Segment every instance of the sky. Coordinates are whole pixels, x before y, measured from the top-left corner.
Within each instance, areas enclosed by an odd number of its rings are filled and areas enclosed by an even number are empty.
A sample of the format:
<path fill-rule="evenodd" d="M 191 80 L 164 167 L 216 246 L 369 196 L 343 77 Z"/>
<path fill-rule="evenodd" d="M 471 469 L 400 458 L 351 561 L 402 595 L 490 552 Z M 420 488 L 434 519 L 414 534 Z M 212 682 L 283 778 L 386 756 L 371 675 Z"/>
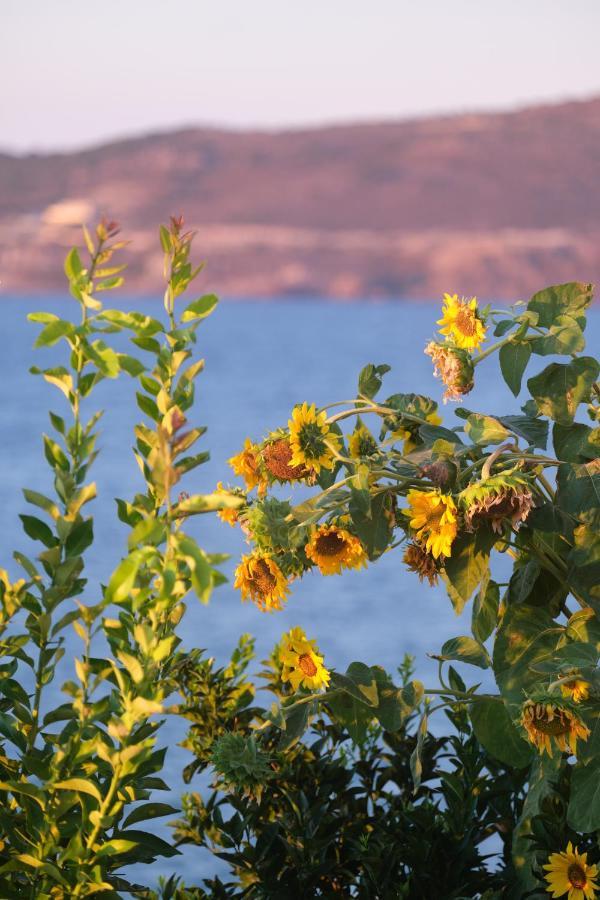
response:
<path fill-rule="evenodd" d="M 458 111 L 508 109 L 534 103 L 589 97 L 600 92 L 600 0 L 195 0 L 17 0 L 0 0 L 0 148 L 11 151 L 58 150 L 86 146 L 124 135 L 144 133 L 192 124 L 277 128 L 329 122 L 400 118 Z"/>

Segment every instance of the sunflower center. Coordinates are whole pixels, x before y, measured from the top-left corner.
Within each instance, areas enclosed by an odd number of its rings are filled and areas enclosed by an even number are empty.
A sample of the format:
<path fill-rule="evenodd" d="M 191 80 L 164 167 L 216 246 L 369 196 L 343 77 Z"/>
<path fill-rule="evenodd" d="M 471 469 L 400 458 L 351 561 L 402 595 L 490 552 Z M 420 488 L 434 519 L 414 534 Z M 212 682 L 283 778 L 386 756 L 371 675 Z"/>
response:
<path fill-rule="evenodd" d="M 299 667 L 302 671 L 307 677 L 314 677 L 317 672 L 317 668 L 310 654 L 304 653 L 299 656 L 298 663 Z"/>
<path fill-rule="evenodd" d="M 343 551 L 345 544 L 344 540 L 335 530 L 318 536 L 316 543 L 316 547 L 317 553 L 323 556 L 337 556 Z"/>
<path fill-rule="evenodd" d="M 254 564 L 250 581 L 256 586 L 260 593 L 264 595 L 269 593 L 276 586 L 276 579 L 265 560 L 261 559 Z"/>
<path fill-rule="evenodd" d="M 458 328 L 462 333 L 464 335 L 469 337 L 474 335 L 476 331 L 476 319 L 471 310 L 463 307 L 459 311 L 456 316 L 456 324 Z"/>
<path fill-rule="evenodd" d="M 296 466 L 289 465 L 292 455 L 292 451 L 289 442 L 284 439 L 280 439 L 269 445 L 264 449 L 263 456 L 265 466 L 269 472 L 281 480 L 287 481 L 304 477 L 307 473 L 306 467 L 302 465 Z"/>
<path fill-rule="evenodd" d="M 533 718 L 533 726 L 540 732 L 551 736 L 555 736 L 568 733 L 570 730 L 570 723 L 568 719 L 562 712 L 558 712 L 551 720 L 543 712 L 541 716 L 536 714 Z"/>
<path fill-rule="evenodd" d="M 441 502 L 436 506 L 429 507 L 425 513 L 426 522 L 424 527 L 434 530 L 438 529 L 441 525 L 441 520 L 445 511 L 445 507 Z"/>
<path fill-rule="evenodd" d="M 573 887 L 581 889 L 587 885 L 587 880 L 585 872 L 579 864 L 574 863 L 569 866 L 567 873 L 567 876 Z"/>
<path fill-rule="evenodd" d="M 308 423 L 303 425 L 298 437 L 299 442 L 301 449 L 308 457 L 313 458 L 321 456 L 327 449 L 325 443 L 323 434 L 320 427 L 315 423 Z"/>

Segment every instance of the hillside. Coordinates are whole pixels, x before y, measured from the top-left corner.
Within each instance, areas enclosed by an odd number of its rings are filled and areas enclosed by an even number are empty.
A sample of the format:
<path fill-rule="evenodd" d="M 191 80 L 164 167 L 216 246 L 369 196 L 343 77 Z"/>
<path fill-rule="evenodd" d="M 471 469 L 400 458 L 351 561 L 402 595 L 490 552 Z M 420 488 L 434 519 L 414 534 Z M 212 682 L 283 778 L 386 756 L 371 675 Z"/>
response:
<path fill-rule="evenodd" d="M 278 132 L 240 132 L 198 128 L 131 139 L 68 154 L 16 156 L 0 154 L 0 288 L 4 294 L 61 289 L 61 262 L 66 247 L 78 240 L 76 222 L 106 214 L 119 220 L 127 237 L 133 239 L 128 285 L 133 292 L 159 292 L 162 272 L 155 227 L 169 215 L 183 213 L 189 225 L 198 229 L 197 250 L 210 261 L 204 286 L 229 295 L 315 294 L 348 297 L 393 296 L 436 297 L 446 290 L 489 297 L 519 297 L 548 282 L 600 279 L 600 98 L 499 114 L 478 114 Z"/>

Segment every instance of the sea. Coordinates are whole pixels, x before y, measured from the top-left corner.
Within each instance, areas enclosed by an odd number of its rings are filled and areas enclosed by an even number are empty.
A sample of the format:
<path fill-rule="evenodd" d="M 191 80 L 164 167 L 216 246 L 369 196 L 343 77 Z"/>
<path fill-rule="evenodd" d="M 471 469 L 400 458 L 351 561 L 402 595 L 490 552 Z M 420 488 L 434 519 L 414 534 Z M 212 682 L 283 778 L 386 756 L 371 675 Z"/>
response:
<path fill-rule="evenodd" d="M 391 365 L 380 394 L 382 398 L 397 392 L 420 392 L 438 400 L 446 427 L 460 425 L 455 404 L 441 402 L 443 390 L 423 349 L 436 332 L 439 304 L 407 300 L 341 302 L 309 297 L 260 300 L 225 299 L 199 327 L 197 353 L 207 363 L 197 382 L 196 404 L 190 416 L 191 423 L 209 428 L 196 447 L 210 450 L 210 461 L 190 474 L 179 486 L 190 494 L 211 492 L 218 481 L 237 483 L 226 461 L 242 448 L 246 436 L 256 440 L 286 423 L 294 404 L 306 401 L 318 406 L 355 397 L 359 370 L 368 363 Z M 287 608 L 273 615 L 260 612 L 253 604 L 242 604 L 231 577 L 241 554 L 249 550 L 241 533 L 212 516 L 198 516 L 189 521 L 189 530 L 206 550 L 231 554 L 223 569 L 230 581 L 217 589 L 206 607 L 191 597 L 179 631 L 185 647 L 200 647 L 219 664 L 226 662 L 242 632 L 255 636 L 257 668 L 283 633 L 298 624 L 318 643 L 328 666 L 343 671 L 354 660 L 381 665 L 393 674 L 407 652 L 415 658 L 416 675 L 431 687 L 437 687 L 437 663 L 430 658 L 448 638 L 470 633 L 470 605 L 457 617 L 442 586 L 431 588 L 405 569 L 400 548 L 361 571 L 330 577 L 311 574 L 294 584 Z M 40 350 L 32 347 L 40 326 L 27 321 L 27 313 L 43 310 L 78 320 L 78 305 L 69 297 L 1 298 L 0 302 L 3 338 L 0 359 L 0 524 L 2 539 L 0 566 L 19 575 L 11 553 L 16 549 L 34 556 L 41 549 L 20 530 L 19 513 L 36 513 L 24 500 L 21 488 L 51 492 L 51 472 L 44 459 L 41 435 L 49 432 L 48 408 L 64 415 L 67 407 L 61 394 L 28 369 L 64 363 L 66 345 Z M 87 554 L 85 603 L 98 602 L 100 588 L 126 551 L 127 529 L 116 517 L 115 498 L 129 498 L 144 487 L 132 452 L 134 424 L 144 419 L 135 402 L 136 382 L 124 373 L 118 381 L 108 380 L 97 386 L 86 412 L 103 409 L 98 446 L 100 452 L 91 472 L 99 497 L 86 509 L 95 515 L 95 542 Z M 470 410 L 500 414 L 517 413 L 527 394 L 515 399 L 500 377 L 496 355 L 476 368 L 477 384 L 465 403 Z M 206 851 L 187 846 L 179 856 L 132 874 L 148 884 L 175 871 L 190 885 L 200 884 L 203 877 L 224 872 L 224 864 Z M 159 733 L 158 745 L 168 746 L 165 779 L 173 789 L 168 801 L 176 806 L 182 790 L 208 791 L 206 777 L 200 776 L 185 788 L 180 775 L 191 755 L 178 746 L 185 732 L 185 723 L 169 719 Z M 105 306 L 162 316 L 162 302 L 157 298 L 107 299 Z M 69 636 L 57 683 L 72 677 L 73 659 L 81 649 L 76 635 Z M 587 333 L 588 351 L 597 355 L 600 335 L 600 314 L 596 307 L 590 314 Z M 489 681 L 489 674 L 465 665 L 460 670 L 467 683 Z M 551 360 L 534 356 L 527 375 L 541 371 Z M 58 687 L 48 693 L 48 707 L 65 701 Z M 171 840 L 167 826 L 154 823 L 150 828 Z M 127 349 L 128 338 L 118 336 L 119 349 Z M 294 491 L 283 489 L 279 495 L 294 497 Z"/>

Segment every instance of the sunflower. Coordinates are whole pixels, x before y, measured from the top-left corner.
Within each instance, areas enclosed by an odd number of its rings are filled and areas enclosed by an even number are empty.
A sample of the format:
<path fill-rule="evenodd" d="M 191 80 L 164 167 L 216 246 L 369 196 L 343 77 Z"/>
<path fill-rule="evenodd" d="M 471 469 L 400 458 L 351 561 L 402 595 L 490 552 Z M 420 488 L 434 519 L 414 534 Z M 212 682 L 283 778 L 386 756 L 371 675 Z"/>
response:
<path fill-rule="evenodd" d="M 250 492 L 257 484 L 259 496 L 265 493 L 266 487 L 266 481 L 260 471 L 259 458 L 259 448 L 253 444 L 251 440 L 247 438 L 244 444 L 244 449 L 237 455 L 229 459 L 229 463 L 235 474 L 243 477 L 246 484 L 246 489 Z"/>
<path fill-rule="evenodd" d="M 414 530 L 416 539 L 424 545 L 426 551 L 430 552 L 436 560 L 441 556 L 447 557 L 451 555 L 451 546 L 457 534 L 458 529 L 456 517 L 457 509 L 452 497 L 441 493 L 439 490 L 428 491 L 410 490 L 406 496 L 410 507 L 403 512 L 409 519 L 410 528 Z"/>
<path fill-rule="evenodd" d="M 305 403 L 300 406 L 296 406 L 288 423 L 290 435 L 290 444 L 292 451 L 290 466 L 302 466 L 318 475 L 322 468 L 331 469 L 334 465 L 334 458 L 340 447 L 340 437 L 330 429 L 325 410 L 317 414 L 315 404 L 309 405 Z"/>
<path fill-rule="evenodd" d="M 290 683 L 294 691 L 297 691 L 300 685 L 311 690 L 316 690 L 328 686 L 330 679 L 330 674 L 323 664 L 323 657 L 319 655 L 315 640 L 308 640 L 305 633 L 301 627 L 296 626 L 283 636 L 278 658 L 282 664 L 281 681 Z"/>
<path fill-rule="evenodd" d="M 598 886 L 594 880 L 598 875 L 597 865 L 587 865 L 587 853 L 579 854 L 576 847 L 569 841 L 566 851 L 549 855 L 548 863 L 542 867 L 548 871 L 544 878 L 548 883 L 547 892 L 551 893 L 554 899 L 568 894 L 568 900 L 594 900 Z"/>
<path fill-rule="evenodd" d="M 521 723 L 526 732 L 528 740 L 543 754 L 545 750 L 551 758 L 553 754 L 553 742 L 561 752 L 569 752 L 576 755 L 576 745 L 577 739 L 587 740 L 590 731 L 580 718 L 575 710 L 565 702 L 560 704 L 551 698 L 546 698 L 542 701 L 527 700 L 522 708 Z"/>
<path fill-rule="evenodd" d="M 451 295 L 444 293 L 443 318 L 437 322 L 441 326 L 440 333 L 450 339 L 458 348 L 468 350 L 478 349 L 485 340 L 486 336 L 486 328 L 478 313 L 477 301 L 475 297 L 469 300 L 459 299 L 457 294 Z"/>
<path fill-rule="evenodd" d="M 277 480 L 281 482 L 289 482 L 303 479 L 310 475 L 310 471 L 304 464 L 298 465 L 290 465 L 293 452 L 288 437 L 281 437 L 266 444 L 262 452 L 262 459 L 265 469 Z"/>
<path fill-rule="evenodd" d="M 431 357 L 434 367 L 434 376 L 440 377 L 446 388 L 443 398 L 445 403 L 449 400 L 459 400 L 474 388 L 474 366 L 469 353 L 464 350 L 447 347 L 432 340 L 426 347 L 424 352 Z"/>
<path fill-rule="evenodd" d="M 397 429 L 392 432 L 393 436 L 399 440 L 404 440 L 403 449 L 403 453 L 406 455 L 412 452 L 418 446 L 417 439 L 417 433 L 418 425 L 414 425 L 412 429 L 404 427 Z M 425 416 L 426 421 L 431 424 L 438 426 L 442 424 L 442 419 L 435 410 Z"/>
<path fill-rule="evenodd" d="M 494 532 L 501 533 L 505 521 L 509 520 L 514 529 L 525 521 L 534 504 L 531 483 L 523 476 L 513 472 L 492 476 L 483 481 L 468 486 L 459 496 L 459 503 L 464 510 L 466 530 L 473 531 L 481 524 L 489 522 Z"/>
<path fill-rule="evenodd" d="M 237 524 L 239 516 L 239 510 L 234 508 L 225 508 L 217 510 L 217 514 L 218 518 L 233 527 Z M 218 482 L 217 485 L 216 492 L 225 492 L 222 482 Z"/>
<path fill-rule="evenodd" d="M 561 692 L 564 697 L 569 698 L 574 702 L 578 703 L 582 700 L 586 700 L 589 695 L 590 683 L 582 678 L 575 677 L 561 684 Z"/>
<path fill-rule="evenodd" d="M 370 456 L 378 450 L 378 444 L 368 428 L 359 420 L 358 420 L 355 428 L 349 439 L 348 443 L 350 455 L 353 459 L 360 459 L 363 457 Z"/>
<path fill-rule="evenodd" d="M 439 572 L 443 565 L 444 557 L 441 556 L 437 559 L 419 543 L 413 542 L 409 543 L 403 556 L 403 560 L 409 570 L 417 574 L 421 582 L 426 578 L 431 586 L 435 586 L 438 580 Z"/>
<path fill-rule="evenodd" d="M 365 565 L 367 558 L 365 550 L 359 539 L 345 529 L 334 524 L 324 525 L 314 529 L 311 538 L 305 549 L 306 556 L 316 564 L 323 575 L 340 574 L 342 568 L 358 569 Z"/>
<path fill-rule="evenodd" d="M 249 598 L 263 611 L 269 612 L 282 609 L 289 593 L 288 581 L 276 562 L 271 556 L 259 553 L 254 553 L 242 557 L 242 561 L 235 571 L 234 587 L 240 589 L 243 602 Z"/>

